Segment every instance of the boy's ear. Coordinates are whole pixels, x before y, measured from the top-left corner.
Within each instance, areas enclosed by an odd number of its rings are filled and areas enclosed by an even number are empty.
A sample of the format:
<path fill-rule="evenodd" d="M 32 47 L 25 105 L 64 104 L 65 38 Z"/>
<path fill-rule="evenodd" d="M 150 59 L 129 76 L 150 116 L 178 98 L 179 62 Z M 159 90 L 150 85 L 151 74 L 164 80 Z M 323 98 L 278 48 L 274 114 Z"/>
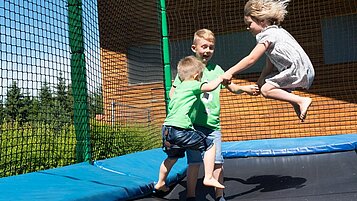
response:
<path fill-rule="evenodd" d="M 195 73 L 193 77 L 195 81 L 196 80 L 199 81 L 199 73 Z"/>
<path fill-rule="evenodd" d="M 191 45 L 191 49 L 195 54 L 196 52 L 196 46 L 195 45 Z"/>

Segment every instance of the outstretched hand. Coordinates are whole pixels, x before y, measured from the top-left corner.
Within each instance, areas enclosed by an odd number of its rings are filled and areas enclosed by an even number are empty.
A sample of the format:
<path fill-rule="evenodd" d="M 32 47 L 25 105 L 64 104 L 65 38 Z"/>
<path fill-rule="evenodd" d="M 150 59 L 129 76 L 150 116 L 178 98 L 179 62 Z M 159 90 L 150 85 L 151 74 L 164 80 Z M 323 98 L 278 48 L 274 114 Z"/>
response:
<path fill-rule="evenodd" d="M 223 73 L 225 74 L 221 75 L 222 80 L 223 78 L 222 84 L 226 86 L 230 84 L 232 79 L 232 75 L 227 73 Z"/>

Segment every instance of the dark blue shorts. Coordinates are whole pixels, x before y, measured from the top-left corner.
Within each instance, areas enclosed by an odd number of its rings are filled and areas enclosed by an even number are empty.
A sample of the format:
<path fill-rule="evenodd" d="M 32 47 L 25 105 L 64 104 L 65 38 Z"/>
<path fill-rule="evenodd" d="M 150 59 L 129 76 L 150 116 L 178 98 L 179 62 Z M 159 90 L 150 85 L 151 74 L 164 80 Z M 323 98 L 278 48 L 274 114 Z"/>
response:
<path fill-rule="evenodd" d="M 170 126 L 162 125 L 162 135 L 163 149 L 170 158 L 184 158 L 186 149 L 198 150 L 202 153 L 213 146 L 213 140 L 208 138 L 203 132 L 195 130 L 189 130 Z"/>

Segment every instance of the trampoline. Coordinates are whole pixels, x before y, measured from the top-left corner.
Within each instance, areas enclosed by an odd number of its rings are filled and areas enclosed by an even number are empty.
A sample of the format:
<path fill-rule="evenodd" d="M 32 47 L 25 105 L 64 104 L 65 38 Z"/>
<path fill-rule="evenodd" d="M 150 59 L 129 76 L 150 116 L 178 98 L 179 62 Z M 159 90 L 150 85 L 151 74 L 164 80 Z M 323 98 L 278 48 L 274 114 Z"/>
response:
<path fill-rule="evenodd" d="M 357 200 L 357 156 L 356 152 L 357 140 L 357 134 L 344 134 L 345 135 L 296 138 L 287 138 L 230 142 L 223 142 L 222 147 L 222 153 L 225 158 L 225 196 L 227 200 L 249 201 L 253 200 L 278 201 L 348 201 Z M 10 200 L 25 201 L 99 201 L 138 200 L 142 201 L 185 200 L 186 188 L 185 174 L 187 167 L 185 158 L 179 160 L 170 173 L 167 182 L 173 189 L 166 197 L 158 198 L 152 196 L 152 191 L 157 178 L 160 165 L 165 156 L 164 152 L 159 148 L 117 157 L 88 163 L 82 163 L 21 175 L 7 177 L 0 179 L 0 201 L 6 201 Z M 214 194 L 213 189 L 202 186 L 202 174 L 197 187 L 197 201 L 213 200 Z"/>
<path fill-rule="evenodd" d="M 223 143 L 223 153 L 226 158 L 224 163 L 225 191 L 225 200 L 250 201 L 254 200 L 277 201 L 352 201 L 357 200 L 357 170 L 356 135 L 342 135 L 340 136 L 314 137 L 291 139 L 282 139 L 229 143 Z M 142 201 L 185 200 L 186 190 L 186 181 L 185 179 L 173 187 L 172 191 L 166 196 L 162 198 L 158 198 L 151 196 L 138 200 Z M 197 185 L 197 201 L 214 200 L 214 189 L 202 186 L 202 174 L 203 170 L 200 170 L 201 175 Z"/>

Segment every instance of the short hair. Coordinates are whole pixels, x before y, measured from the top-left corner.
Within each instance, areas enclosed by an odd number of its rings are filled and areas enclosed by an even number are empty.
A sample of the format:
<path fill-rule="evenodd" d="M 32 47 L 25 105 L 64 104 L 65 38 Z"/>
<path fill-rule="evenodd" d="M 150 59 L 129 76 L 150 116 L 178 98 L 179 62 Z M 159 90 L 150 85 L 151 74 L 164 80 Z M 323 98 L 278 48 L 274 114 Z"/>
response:
<path fill-rule="evenodd" d="M 283 22 L 285 17 L 288 12 L 286 9 L 290 0 L 250 0 L 245 4 L 244 11 L 244 15 L 252 17 L 260 21 L 267 20 L 268 20 L 273 23 L 271 24 L 280 25 L 282 21 Z"/>
<path fill-rule="evenodd" d="M 197 40 L 200 38 L 202 38 L 209 41 L 213 43 L 215 43 L 215 36 L 213 32 L 211 30 L 203 28 L 204 29 L 201 29 L 197 30 L 194 34 L 193 40 L 193 44 L 197 44 Z"/>
<path fill-rule="evenodd" d="M 189 56 L 185 57 L 179 61 L 177 69 L 180 80 L 183 81 L 193 77 L 194 75 L 194 74 L 203 72 L 203 70 L 205 66 L 205 64 L 194 56 Z"/>

